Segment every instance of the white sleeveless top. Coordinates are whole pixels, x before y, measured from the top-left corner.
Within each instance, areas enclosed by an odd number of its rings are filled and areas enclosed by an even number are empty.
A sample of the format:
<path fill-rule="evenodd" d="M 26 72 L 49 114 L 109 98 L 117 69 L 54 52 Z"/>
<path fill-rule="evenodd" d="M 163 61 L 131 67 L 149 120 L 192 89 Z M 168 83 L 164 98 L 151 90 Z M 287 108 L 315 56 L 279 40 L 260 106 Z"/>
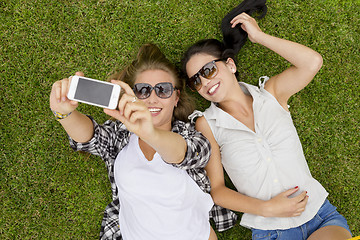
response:
<path fill-rule="evenodd" d="M 138 143 L 139 138 L 134 133 L 130 138 L 130 142 L 118 155 L 115 161 L 114 168 L 115 181 L 118 188 L 118 193 L 120 204 L 119 220 L 124 240 L 170 240 L 208 240 L 210 232 L 209 212 L 213 205 L 212 199 L 210 195 L 203 192 L 186 171 L 172 166 L 163 161 L 160 155 L 156 153 L 151 161 L 148 161 L 143 154 Z"/>
<path fill-rule="evenodd" d="M 242 194 L 264 200 L 268 200 L 286 190 L 299 186 L 299 190 L 296 195 L 304 191 L 308 192 L 309 198 L 306 209 L 299 217 L 283 218 L 270 218 L 244 213 L 240 224 L 246 227 L 266 230 L 281 229 L 286 229 L 300 226 L 313 218 L 316 214 L 325 200 L 328 194 L 318 181 L 312 177 L 307 164 L 298 135 L 292 121 L 290 113 L 283 108 L 271 94 L 264 89 L 264 83 L 260 84 L 260 88 L 241 82 L 240 85 L 245 94 L 250 94 L 253 99 L 253 106 L 255 126 L 255 132 L 221 109 L 213 103 L 204 113 L 205 117 L 209 124 L 215 138 L 220 147 L 223 166 L 238 191 Z"/>

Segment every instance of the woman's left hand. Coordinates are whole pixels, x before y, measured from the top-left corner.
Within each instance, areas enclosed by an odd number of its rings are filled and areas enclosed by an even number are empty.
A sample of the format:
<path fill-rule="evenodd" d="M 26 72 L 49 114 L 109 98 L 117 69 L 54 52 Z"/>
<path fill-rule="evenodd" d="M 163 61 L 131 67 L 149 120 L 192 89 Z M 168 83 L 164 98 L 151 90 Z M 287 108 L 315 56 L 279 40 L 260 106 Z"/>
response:
<path fill-rule="evenodd" d="M 232 28 L 236 27 L 236 25 L 241 24 L 241 28 L 248 33 L 248 36 L 251 42 L 256 43 L 257 41 L 257 39 L 256 39 L 259 33 L 262 33 L 262 31 L 258 25 L 255 19 L 250 16 L 244 12 L 243 12 L 232 19 L 230 22 L 232 24 Z"/>
<path fill-rule="evenodd" d="M 147 137 L 151 136 L 154 132 L 154 128 L 151 114 L 147 107 L 143 101 L 137 99 L 133 91 L 129 85 L 121 81 L 112 80 L 112 82 L 121 86 L 125 93 L 121 95 L 118 105 L 118 109 L 114 110 L 104 109 L 105 113 L 117 119 L 123 123 L 129 131 L 133 132 L 140 137 Z"/>

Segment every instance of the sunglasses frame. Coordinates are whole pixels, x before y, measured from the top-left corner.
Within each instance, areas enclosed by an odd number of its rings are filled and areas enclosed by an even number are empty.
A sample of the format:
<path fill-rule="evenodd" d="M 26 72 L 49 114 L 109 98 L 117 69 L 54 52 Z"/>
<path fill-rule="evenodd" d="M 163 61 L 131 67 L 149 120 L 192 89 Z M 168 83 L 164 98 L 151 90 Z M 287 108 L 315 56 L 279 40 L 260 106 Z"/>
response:
<path fill-rule="evenodd" d="M 166 99 L 171 97 L 173 93 L 177 88 L 173 86 L 174 85 L 170 82 L 162 82 L 155 84 L 155 86 L 151 86 L 150 84 L 146 83 L 138 83 L 134 85 L 133 90 L 135 94 L 135 96 L 139 99 L 146 99 L 150 97 L 153 90 L 155 90 L 155 92 L 156 96 L 162 99 Z M 163 84 L 169 85 L 171 86 L 170 91 L 170 95 L 167 97 L 163 97 L 159 96 L 158 90 L 157 86 L 159 86 Z M 140 97 L 138 96 L 141 96 L 137 94 L 140 94 L 139 91 L 136 91 L 136 85 L 141 85 L 139 84 L 146 85 L 143 87 L 150 87 L 150 93 L 149 91 L 148 96 L 144 98 Z"/>
<path fill-rule="evenodd" d="M 216 62 L 221 61 L 223 61 L 223 59 L 215 59 L 203 65 L 199 71 L 192 76 L 188 78 L 187 83 L 187 84 L 192 91 L 199 91 L 202 85 L 200 77 L 201 76 L 207 79 L 211 79 L 215 77 L 216 76 L 218 72 L 218 68 L 216 64 Z M 206 66 L 212 63 L 216 71 L 215 75 L 212 77 L 208 77 L 204 75 L 205 67 Z"/>

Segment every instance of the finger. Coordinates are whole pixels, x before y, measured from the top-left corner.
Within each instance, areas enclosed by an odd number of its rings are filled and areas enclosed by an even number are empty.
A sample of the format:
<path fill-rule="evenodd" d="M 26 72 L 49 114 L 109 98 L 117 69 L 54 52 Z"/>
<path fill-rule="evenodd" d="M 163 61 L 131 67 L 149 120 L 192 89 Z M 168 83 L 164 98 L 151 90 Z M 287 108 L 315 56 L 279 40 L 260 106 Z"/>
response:
<path fill-rule="evenodd" d="M 68 79 L 63 79 L 61 82 L 61 101 L 65 102 L 67 98 L 66 96 L 68 91 Z"/>
<path fill-rule="evenodd" d="M 108 115 L 114 118 L 119 120 L 120 121 L 125 124 L 127 122 L 123 115 L 117 110 L 106 109 L 106 107 L 103 111 Z"/>
<path fill-rule="evenodd" d="M 307 197 L 306 193 L 308 192 L 304 191 L 302 193 L 297 196 L 293 198 L 296 202 L 300 203 L 304 201 L 306 201 L 306 197 Z"/>
<path fill-rule="evenodd" d="M 132 89 L 129 85 L 124 82 L 117 80 L 111 80 L 112 83 L 120 85 L 123 90 L 124 90 L 126 94 L 131 95 L 135 96 L 133 95 L 135 95 Z"/>
<path fill-rule="evenodd" d="M 126 105 L 123 114 L 125 118 L 129 120 L 134 112 L 145 112 L 149 110 L 140 102 L 131 102 L 127 104 Z"/>
<path fill-rule="evenodd" d="M 299 190 L 298 186 L 294 187 L 296 188 L 292 188 L 284 192 L 285 196 L 288 197 L 293 194 Z"/>
<path fill-rule="evenodd" d="M 299 208 L 298 208 L 296 212 L 295 211 L 293 215 L 295 216 L 299 216 L 305 211 L 305 207 L 301 207 Z"/>
<path fill-rule="evenodd" d="M 235 21 L 231 22 L 232 26 L 231 27 L 233 28 L 239 24 L 241 24 L 245 22 L 247 20 L 240 18 L 236 19 L 233 20 Z"/>
<path fill-rule="evenodd" d="M 250 19 L 251 17 L 245 13 L 242 13 L 238 15 L 231 20 L 230 23 L 234 25 L 235 23 L 235 25 L 239 23 L 241 23 L 245 21 Z"/>
<path fill-rule="evenodd" d="M 80 71 L 78 72 L 76 72 L 75 75 L 84 77 L 84 73 Z"/>
<path fill-rule="evenodd" d="M 77 107 L 78 106 L 78 102 L 73 100 L 69 102 L 71 103 L 70 104 Z"/>
<path fill-rule="evenodd" d="M 303 212 L 306 208 L 307 201 L 303 201 L 305 202 L 302 202 L 299 204 L 296 212 Z"/>
<path fill-rule="evenodd" d="M 309 197 L 307 194 L 302 201 L 300 203 L 305 206 L 306 206 L 306 205 L 308 201 Z"/>
<path fill-rule="evenodd" d="M 144 111 L 135 111 L 137 112 L 133 112 L 128 120 L 129 120 L 130 123 L 136 123 L 136 121 L 140 120 L 144 120 L 148 119 L 149 115 Z"/>
<path fill-rule="evenodd" d="M 56 100 L 58 103 L 61 102 L 61 86 L 60 88 L 61 84 L 60 81 L 58 81 L 54 83 L 53 86 L 53 92 L 54 90 Z"/>
<path fill-rule="evenodd" d="M 72 76 L 67 79 L 67 83 L 66 96 L 67 98 L 67 93 L 69 92 L 70 86 L 72 80 Z"/>
<path fill-rule="evenodd" d="M 292 217 L 296 217 L 300 216 L 302 212 L 298 212 L 294 213 Z"/>
<path fill-rule="evenodd" d="M 128 103 L 132 103 L 136 101 L 138 99 L 133 95 L 123 94 L 120 99 L 118 104 L 118 108 L 122 114 L 125 108 Z"/>
<path fill-rule="evenodd" d="M 237 20 L 242 18 L 245 19 L 251 17 L 249 15 L 244 12 L 240 13 L 242 14 L 239 14 L 233 18 L 230 22 L 231 23 Z"/>

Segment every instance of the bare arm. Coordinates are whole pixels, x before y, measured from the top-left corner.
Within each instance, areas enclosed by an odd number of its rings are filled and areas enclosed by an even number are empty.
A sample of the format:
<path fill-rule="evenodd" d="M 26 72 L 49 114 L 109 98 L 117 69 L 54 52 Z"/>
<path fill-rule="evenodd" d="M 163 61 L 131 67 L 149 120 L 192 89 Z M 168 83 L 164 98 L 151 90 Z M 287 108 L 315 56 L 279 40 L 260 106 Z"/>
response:
<path fill-rule="evenodd" d="M 161 155 L 164 160 L 169 163 L 173 163 L 177 164 L 182 162 L 184 160 L 187 149 L 186 141 L 182 136 L 176 133 L 155 128 L 153 135 L 142 139 L 151 146 Z"/>
<path fill-rule="evenodd" d="M 86 116 L 80 113 L 76 110 L 78 103 L 74 101 L 71 101 L 66 97 L 69 89 L 69 79 L 65 77 L 65 79 L 58 81 L 53 84 L 52 89 L 50 95 L 50 107 L 52 110 L 62 114 L 66 114 L 71 113 L 68 117 L 59 121 L 64 128 L 68 135 L 74 140 L 78 142 L 85 142 L 89 141 L 92 137 L 94 132 L 93 125 L 92 121 Z M 78 71 L 77 75 L 84 75 Z"/>
<path fill-rule="evenodd" d="M 202 133 L 208 139 L 211 144 L 212 152 L 209 162 L 205 168 L 211 184 L 211 195 L 215 203 L 220 206 L 236 211 L 258 215 L 266 217 L 289 217 L 298 216 L 305 210 L 305 206 L 307 202 L 307 199 L 305 191 L 295 198 L 288 198 L 288 196 L 299 190 L 295 188 L 288 190 L 280 194 L 268 201 L 265 201 L 244 195 L 225 186 L 223 171 L 221 160 L 220 150 L 218 145 L 205 118 L 202 117 L 196 120 L 196 129 Z"/>
<path fill-rule="evenodd" d="M 322 66 L 322 58 L 320 54 L 313 50 L 303 45 L 290 41 L 269 35 L 261 31 L 254 18 L 251 17 L 244 12 L 233 19 L 231 23 L 235 26 L 241 22 L 241 28 L 247 32 L 250 40 L 254 43 L 258 43 L 277 53 L 292 64 L 292 66 L 281 73 L 270 78 L 265 87 L 279 102 L 287 110 L 287 102 L 290 97 L 305 87 L 311 81 Z"/>

